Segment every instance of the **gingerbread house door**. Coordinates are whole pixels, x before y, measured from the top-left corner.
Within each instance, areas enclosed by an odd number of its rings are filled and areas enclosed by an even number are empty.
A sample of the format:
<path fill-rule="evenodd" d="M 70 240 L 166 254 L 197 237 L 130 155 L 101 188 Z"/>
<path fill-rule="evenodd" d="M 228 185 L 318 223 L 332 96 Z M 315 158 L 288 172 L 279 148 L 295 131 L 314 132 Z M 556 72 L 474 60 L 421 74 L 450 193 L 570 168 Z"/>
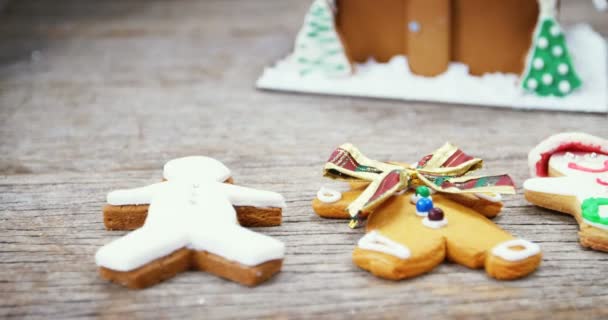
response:
<path fill-rule="evenodd" d="M 451 57 L 451 46 L 450 42 L 451 22 L 451 0 L 409 0 L 405 2 L 406 34 L 405 42 L 409 65 L 412 72 L 419 75 L 428 76 L 434 76 L 442 73 L 447 70 Z"/>

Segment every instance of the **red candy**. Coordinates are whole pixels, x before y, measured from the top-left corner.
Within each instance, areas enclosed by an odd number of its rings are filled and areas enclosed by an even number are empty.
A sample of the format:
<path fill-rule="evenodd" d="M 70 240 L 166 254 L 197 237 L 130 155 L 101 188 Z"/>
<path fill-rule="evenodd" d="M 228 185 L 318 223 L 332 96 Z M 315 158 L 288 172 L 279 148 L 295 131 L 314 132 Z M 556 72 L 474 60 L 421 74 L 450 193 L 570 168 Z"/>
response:
<path fill-rule="evenodd" d="M 428 219 L 432 221 L 440 221 L 444 219 L 444 213 L 442 209 L 437 207 L 435 207 L 431 209 L 428 214 Z"/>

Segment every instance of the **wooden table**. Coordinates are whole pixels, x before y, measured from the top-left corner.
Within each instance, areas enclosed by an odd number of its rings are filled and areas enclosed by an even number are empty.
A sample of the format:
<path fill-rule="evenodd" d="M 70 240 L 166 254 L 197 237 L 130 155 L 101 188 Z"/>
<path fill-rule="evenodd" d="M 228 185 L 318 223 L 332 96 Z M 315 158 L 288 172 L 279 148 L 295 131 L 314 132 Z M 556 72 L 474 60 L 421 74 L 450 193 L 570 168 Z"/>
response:
<path fill-rule="evenodd" d="M 399 282 L 380 280 L 352 265 L 351 252 L 363 231 L 349 229 L 345 222 L 320 219 L 312 211 L 309 203 L 325 180 L 320 177 L 322 165 L 334 147 L 349 140 L 374 158 L 412 161 L 448 140 L 485 160 L 490 172 L 510 172 L 520 185 L 528 176 L 526 152 L 544 137 L 560 131 L 581 130 L 608 137 L 607 115 L 520 111 L 414 102 L 400 102 L 263 92 L 254 89 L 254 82 L 265 66 L 287 54 L 309 2 L 270 0 L 248 1 L 73 1 L 9 1 L 0 17 L 0 318 L 112 318 L 125 316 L 141 318 L 244 318 L 261 317 L 284 318 L 431 318 L 435 317 L 532 318 L 608 318 L 608 254 L 584 250 L 578 245 L 577 226 L 572 218 L 527 205 L 521 194 L 507 198 L 505 213 L 494 221 L 513 234 L 540 243 L 544 252 L 543 266 L 534 274 L 519 281 L 499 282 L 488 278 L 483 271 L 445 263 L 426 276 Z M 195 154 L 210 155 L 228 164 L 239 184 L 281 192 L 287 199 L 283 226 L 258 230 L 286 242 L 287 255 L 281 274 L 253 290 L 200 272 L 188 272 L 144 291 L 132 291 L 99 279 L 93 257 L 97 248 L 126 233 L 104 230 L 101 211 L 108 190 L 141 186 L 158 181 L 163 163 L 172 158 Z M 608 35 L 608 16 L 594 12 L 589 1 L 563 1 L 562 19 L 567 23 L 588 20 L 603 34 Z"/>

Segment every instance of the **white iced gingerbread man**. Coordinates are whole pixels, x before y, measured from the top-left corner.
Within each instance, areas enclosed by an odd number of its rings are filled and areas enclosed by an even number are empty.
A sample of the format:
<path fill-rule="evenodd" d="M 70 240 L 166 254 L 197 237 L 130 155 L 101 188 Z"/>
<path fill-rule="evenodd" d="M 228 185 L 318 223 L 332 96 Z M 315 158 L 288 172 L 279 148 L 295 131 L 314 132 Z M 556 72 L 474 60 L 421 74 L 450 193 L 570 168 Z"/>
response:
<path fill-rule="evenodd" d="M 583 246 L 603 251 L 608 251 L 608 140 L 582 133 L 561 133 L 553 136 L 542 142 L 529 153 L 529 162 L 531 173 L 534 178 L 527 180 L 524 184 L 526 198 L 535 205 L 574 215 L 580 226 L 580 241 Z"/>
<path fill-rule="evenodd" d="M 108 194 L 107 201 L 111 206 L 140 205 L 149 204 L 147 217 L 142 227 L 100 248 L 96 255 L 96 262 L 100 267 L 119 272 L 129 272 L 143 267 L 184 248 L 197 252 L 210 253 L 231 262 L 247 267 L 257 266 L 265 262 L 283 259 L 285 248 L 283 243 L 270 237 L 249 230 L 239 225 L 234 206 L 246 206 L 258 208 L 283 208 L 285 204 L 284 198 L 277 193 L 252 189 L 222 182 L 230 178 L 230 170 L 217 160 L 200 156 L 176 159 L 168 162 L 164 167 L 163 176 L 166 181 L 139 188 L 113 191 Z"/>

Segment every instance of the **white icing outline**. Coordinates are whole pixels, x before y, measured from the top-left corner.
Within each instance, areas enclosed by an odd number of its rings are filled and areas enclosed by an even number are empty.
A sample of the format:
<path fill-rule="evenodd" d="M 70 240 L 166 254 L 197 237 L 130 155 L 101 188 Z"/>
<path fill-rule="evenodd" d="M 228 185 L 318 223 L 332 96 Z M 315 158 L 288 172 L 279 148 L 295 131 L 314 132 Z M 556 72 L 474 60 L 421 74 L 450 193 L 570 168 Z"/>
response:
<path fill-rule="evenodd" d="M 322 202 L 325 203 L 334 203 L 342 199 L 342 193 L 336 190 L 329 188 L 322 186 L 317 193 L 317 199 Z"/>
<path fill-rule="evenodd" d="M 422 220 L 422 224 L 427 227 L 430 228 L 435 229 L 439 229 L 447 225 L 448 223 L 447 218 L 444 217 L 442 220 L 438 221 L 433 221 L 431 220 L 427 217 L 426 217 Z"/>
<path fill-rule="evenodd" d="M 410 203 L 414 204 L 415 205 L 420 198 L 420 196 L 419 196 L 414 193 L 410 198 Z M 431 201 L 433 200 L 431 195 L 430 194 L 427 198 L 431 200 Z M 431 189 L 429 188 L 429 190 L 433 190 Z"/>
<path fill-rule="evenodd" d="M 585 145 L 592 146 L 596 146 L 599 152 L 602 153 L 608 154 L 608 140 L 588 134 L 579 132 L 566 132 L 551 136 L 540 143 L 529 152 L 528 157 L 528 162 L 530 173 L 532 177 L 539 177 L 536 171 L 536 165 L 541 159 L 541 155 L 548 152 L 553 152 L 561 145 L 568 142 L 578 142 Z M 566 149 L 561 151 L 567 151 Z"/>
<path fill-rule="evenodd" d="M 394 256 L 403 260 L 407 259 L 411 256 L 411 252 L 406 246 L 396 242 L 381 234 L 377 230 L 373 230 L 360 239 L 358 243 L 358 247 L 365 250 L 375 251 L 380 252 Z"/>
<path fill-rule="evenodd" d="M 417 210 L 416 211 L 416 215 L 422 217 L 427 217 L 429 212 L 430 211 L 425 212 L 421 212 Z"/>
<path fill-rule="evenodd" d="M 584 218 L 583 217 L 583 221 L 584 223 L 599 229 L 606 230 L 608 230 L 608 225 L 605 225 L 597 223 L 592 222 Z"/>
<path fill-rule="evenodd" d="M 517 261 L 521 261 L 536 255 L 540 253 L 540 246 L 534 243 L 527 240 L 521 239 L 515 239 L 503 242 L 499 244 L 492 249 L 492 255 L 499 257 L 505 260 L 513 262 Z M 523 250 L 512 250 L 509 248 L 519 246 L 525 247 Z"/>
<path fill-rule="evenodd" d="M 501 194 L 496 193 L 493 197 L 490 195 L 486 193 L 475 193 L 475 196 L 482 199 L 495 203 L 497 203 L 502 202 L 502 198 Z"/>
<path fill-rule="evenodd" d="M 169 161 L 164 168 L 164 176 L 167 181 L 140 188 L 113 191 L 108 194 L 108 204 L 116 205 L 150 204 L 145 224 L 141 228 L 111 242 L 98 250 L 95 257 L 97 265 L 113 270 L 125 272 L 133 270 L 182 248 L 187 248 L 211 253 L 247 266 L 254 266 L 269 261 L 283 258 L 285 253 L 285 245 L 276 239 L 247 229 L 239 225 L 234 206 L 275 207 L 282 208 L 286 205 L 284 199 L 279 193 L 248 188 L 225 183 L 231 172 L 219 161 L 205 157 L 187 157 Z"/>

